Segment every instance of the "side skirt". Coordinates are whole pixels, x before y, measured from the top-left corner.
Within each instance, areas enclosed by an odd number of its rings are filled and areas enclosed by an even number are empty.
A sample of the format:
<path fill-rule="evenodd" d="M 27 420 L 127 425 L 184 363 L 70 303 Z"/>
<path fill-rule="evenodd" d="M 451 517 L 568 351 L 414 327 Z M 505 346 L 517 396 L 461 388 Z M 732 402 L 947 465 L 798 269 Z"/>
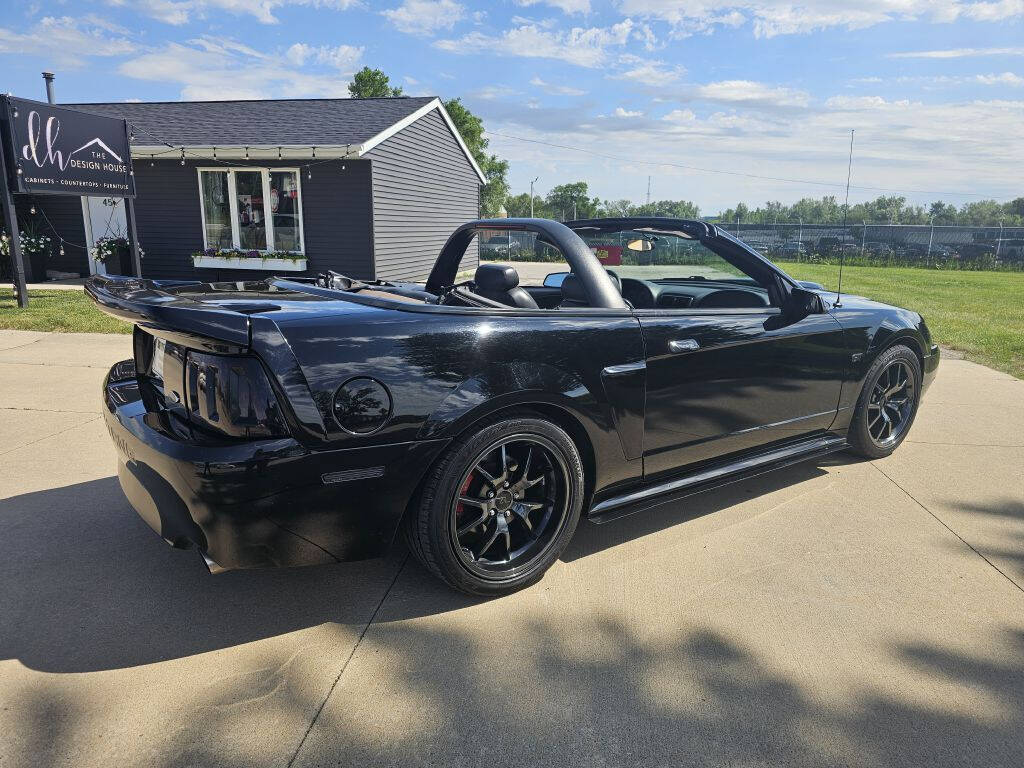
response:
<path fill-rule="evenodd" d="M 762 474 L 797 463 L 845 449 L 848 445 L 845 437 L 828 435 L 796 443 L 678 478 L 659 483 L 604 500 L 592 507 L 588 519 L 597 524 L 603 524 L 622 517 L 681 499 L 688 496 Z"/>

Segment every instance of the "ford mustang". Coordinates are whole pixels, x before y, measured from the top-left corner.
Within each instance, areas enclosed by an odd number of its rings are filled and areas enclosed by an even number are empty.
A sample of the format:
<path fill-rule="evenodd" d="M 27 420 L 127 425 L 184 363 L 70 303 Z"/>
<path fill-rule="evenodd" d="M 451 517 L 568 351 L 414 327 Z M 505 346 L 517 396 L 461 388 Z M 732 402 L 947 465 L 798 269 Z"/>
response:
<path fill-rule="evenodd" d="M 135 510 L 172 546 L 198 548 L 210 570 L 336 562 L 381 556 L 401 534 L 424 567 L 456 589 L 485 596 L 507 593 L 537 581 L 563 551 L 582 517 L 600 524 L 742 478 L 844 449 L 872 459 L 890 454 L 905 438 L 940 357 L 920 314 L 794 280 L 750 247 L 710 223 L 660 217 L 555 222 L 541 219 L 479 220 L 453 232 L 424 283 L 357 279 L 330 272 L 313 277 L 210 283 L 95 276 L 85 289 L 102 310 L 134 323 L 134 357 L 112 366 L 103 386 L 104 415 L 119 456 L 119 482 Z M 504 240 L 500 263 L 480 261 L 480 244 Z"/>

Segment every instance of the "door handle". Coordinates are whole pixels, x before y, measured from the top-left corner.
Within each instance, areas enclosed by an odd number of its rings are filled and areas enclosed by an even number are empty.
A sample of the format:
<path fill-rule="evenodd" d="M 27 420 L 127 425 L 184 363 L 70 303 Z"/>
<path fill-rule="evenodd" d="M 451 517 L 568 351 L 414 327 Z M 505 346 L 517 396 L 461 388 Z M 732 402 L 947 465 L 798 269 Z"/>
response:
<path fill-rule="evenodd" d="M 690 338 L 688 339 L 675 339 L 668 342 L 669 351 L 673 353 L 680 353 L 694 351 L 698 350 L 700 347 L 699 343 L 694 339 Z"/>

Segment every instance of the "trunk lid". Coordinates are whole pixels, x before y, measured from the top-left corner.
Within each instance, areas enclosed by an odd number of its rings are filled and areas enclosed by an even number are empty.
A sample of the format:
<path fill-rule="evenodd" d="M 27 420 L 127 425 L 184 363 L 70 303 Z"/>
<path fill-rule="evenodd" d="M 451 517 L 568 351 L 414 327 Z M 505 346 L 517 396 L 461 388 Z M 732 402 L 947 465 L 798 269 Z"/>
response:
<path fill-rule="evenodd" d="M 85 290 L 101 310 L 113 316 L 142 325 L 172 339 L 179 336 L 182 343 L 197 342 L 201 347 L 219 351 L 207 342 L 218 341 L 236 347 L 248 347 L 251 343 L 251 324 L 248 316 L 254 314 L 272 314 L 308 311 L 312 306 L 344 300 L 335 292 L 327 296 L 301 290 L 301 284 L 288 282 L 286 286 L 272 280 L 237 282 L 203 283 L 196 281 L 152 280 L 119 276 L 95 276 L 86 281 Z"/>

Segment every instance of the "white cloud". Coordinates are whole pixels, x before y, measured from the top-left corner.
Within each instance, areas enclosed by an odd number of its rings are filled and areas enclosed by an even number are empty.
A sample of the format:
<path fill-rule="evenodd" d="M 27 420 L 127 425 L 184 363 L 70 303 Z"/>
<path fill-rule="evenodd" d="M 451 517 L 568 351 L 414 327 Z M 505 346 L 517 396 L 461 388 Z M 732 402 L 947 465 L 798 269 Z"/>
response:
<path fill-rule="evenodd" d="M 644 116 L 644 112 L 642 111 L 627 110 L 621 107 L 617 107 L 614 111 L 614 116 L 618 118 L 635 118 Z"/>
<path fill-rule="evenodd" d="M 542 3 L 560 10 L 565 14 L 588 13 L 591 11 L 590 0 L 516 0 L 517 5 L 525 7 L 533 6 Z"/>
<path fill-rule="evenodd" d="M 945 59 L 996 56 L 1006 56 L 1013 57 L 1024 56 L 1024 47 L 1005 47 L 1001 48 L 966 48 L 903 52 L 896 52 L 887 54 L 887 58 L 912 58 L 935 59 Z"/>
<path fill-rule="evenodd" d="M 768 85 L 760 82 L 745 80 L 728 80 L 710 83 L 696 87 L 692 92 L 694 97 L 707 101 L 750 106 L 769 107 L 807 107 L 811 98 L 806 92 L 785 87 Z"/>
<path fill-rule="evenodd" d="M 402 32 L 415 35 L 431 35 L 442 29 L 450 29 L 465 16 L 465 8 L 454 0 L 404 0 L 403 4 L 397 8 L 385 10 L 380 13 L 386 17 Z"/>
<path fill-rule="evenodd" d="M 971 2 L 924 0 L 805 0 L 801 3 L 790 0 L 619 0 L 619 10 L 628 16 L 656 19 L 669 23 L 677 36 L 703 31 L 719 26 L 735 26 L 751 19 L 755 35 L 759 37 L 773 37 L 778 35 L 804 33 L 835 27 L 858 29 L 896 20 L 917 20 L 941 23 L 964 17 L 982 21 L 997 21 L 1024 16 L 1024 0 L 997 0 L 993 2 Z"/>
<path fill-rule="evenodd" d="M 334 10 L 344 10 L 360 5 L 362 0 L 255 0 L 171 0 L 107 0 L 108 4 L 116 6 L 126 6 L 162 22 L 173 25 L 183 25 L 196 18 L 202 19 L 223 11 L 238 15 L 251 15 L 261 23 L 272 24 L 279 22 L 273 10 L 288 5 L 301 5 Z"/>
<path fill-rule="evenodd" d="M 179 85 L 182 99 L 188 100 L 329 97 L 347 97 L 348 80 L 341 71 L 314 73 L 300 69 L 296 61 L 319 63 L 335 68 L 343 61 L 349 61 L 347 66 L 355 67 L 361 49 L 342 46 L 335 48 L 316 48 L 297 44 L 280 54 L 259 51 L 231 39 L 202 37 L 185 43 L 171 43 L 121 63 L 118 71 L 123 75 L 142 80 Z"/>
<path fill-rule="evenodd" d="M 40 57 L 40 63 L 53 62 L 67 68 L 82 66 L 89 57 L 110 57 L 127 55 L 137 50 L 137 44 L 129 38 L 127 30 L 107 24 L 99 24 L 88 18 L 78 20 L 65 16 L 61 17 L 44 17 L 24 32 L 0 27 L 0 53 L 28 54 Z"/>
<path fill-rule="evenodd" d="M 687 109 L 675 109 L 663 116 L 661 120 L 671 123 L 678 123 L 682 124 L 695 122 L 696 118 L 696 114 L 691 110 Z"/>
<path fill-rule="evenodd" d="M 1013 87 L 1024 87 L 1024 77 L 1011 72 L 1005 72 L 998 74 L 981 74 L 973 76 L 974 81 L 985 85 L 1003 85 Z"/>
<path fill-rule="evenodd" d="M 620 57 L 620 63 L 627 68 L 611 77 L 617 79 L 630 80 L 640 84 L 655 87 L 663 87 L 675 82 L 685 73 L 685 69 L 678 66 L 670 66 L 659 60 L 647 60 L 631 54 L 625 54 Z"/>
<path fill-rule="evenodd" d="M 589 68 L 607 66 L 614 57 L 608 49 L 624 45 L 630 38 L 634 25 L 631 20 L 627 19 L 609 27 L 572 28 L 568 30 L 550 30 L 533 23 L 518 26 L 496 35 L 472 32 L 458 39 L 436 40 L 435 47 L 458 54 L 485 53 L 494 55 L 554 59 Z"/>
<path fill-rule="evenodd" d="M 580 96 L 586 93 L 584 90 L 565 85 L 556 84 L 547 82 L 538 77 L 534 77 L 528 82 L 532 85 L 541 89 L 547 93 L 552 95 L 573 96 Z"/>
<path fill-rule="evenodd" d="M 347 45 L 331 46 L 313 46 L 302 43 L 295 43 L 285 53 L 286 58 L 297 66 L 303 66 L 308 62 L 332 67 L 345 71 L 350 70 L 362 57 L 365 48 Z"/>
<path fill-rule="evenodd" d="M 695 199 L 708 214 L 739 200 L 795 200 L 807 195 L 842 194 L 851 124 L 857 128 L 851 199 L 855 202 L 883 194 L 868 187 L 932 191 L 907 195 L 915 204 L 941 198 L 955 201 L 975 199 L 950 197 L 942 193 L 956 191 L 1007 199 L 1020 195 L 1019 169 L 1024 166 L 1024 143 L 1012 141 L 1024 119 L 1024 99 L 919 102 L 872 97 L 829 101 L 822 108 L 767 111 L 730 102 L 727 109 L 700 106 L 627 119 L 601 119 L 582 110 L 525 110 L 514 103 L 489 102 L 479 110 L 491 131 L 538 140 L 575 149 L 553 148 L 492 135 L 490 149 L 511 162 L 512 188 L 521 188 L 537 175 L 549 180 L 580 178 L 589 182 L 592 194 L 603 198 L 643 200 L 649 174 L 659 199 Z M 675 164 L 823 183 L 792 183 L 688 170 Z"/>

